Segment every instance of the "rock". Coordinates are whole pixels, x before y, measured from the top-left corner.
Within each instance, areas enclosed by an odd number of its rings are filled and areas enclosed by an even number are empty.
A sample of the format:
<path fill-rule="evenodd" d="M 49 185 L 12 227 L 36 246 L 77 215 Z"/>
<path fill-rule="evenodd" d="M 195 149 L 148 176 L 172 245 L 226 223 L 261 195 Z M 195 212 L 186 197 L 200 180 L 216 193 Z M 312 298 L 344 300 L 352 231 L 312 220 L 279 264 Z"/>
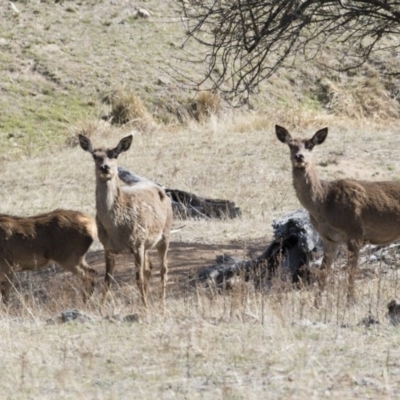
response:
<path fill-rule="evenodd" d="M 394 325 L 400 325 L 400 301 L 396 299 L 391 301 L 390 301 L 387 306 L 388 310 L 388 314 L 389 322 Z"/>
<path fill-rule="evenodd" d="M 137 15 L 142 18 L 147 18 L 151 17 L 151 13 L 147 10 L 143 8 L 138 8 L 136 9 L 137 11 Z"/>
<path fill-rule="evenodd" d="M 91 321 L 93 319 L 90 317 L 82 313 L 77 310 L 68 310 L 61 313 L 61 322 L 65 323 L 68 322 L 74 321 L 81 322 Z"/>
<path fill-rule="evenodd" d="M 380 324 L 378 320 L 376 320 L 371 314 L 364 318 L 356 325 L 360 326 L 371 327 L 372 325 L 376 325 Z"/>
<path fill-rule="evenodd" d="M 114 323 L 131 322 L 129 323 L 139 322 L 139 316 L 136 314 L 131 314 L 124 316 L 122 316 L 119 314 L 111 316 L 106 316 L 104 319 L 110 322 Z"/>
<path fill-rule="evenodd" d="M 131 314 L 129 315 L 125 315 L 127 316 L 123 317 L 123 322 L 131 322 L 131 323 L 135 322 L 139 322 L 139 316 L 136 314 Z"/>

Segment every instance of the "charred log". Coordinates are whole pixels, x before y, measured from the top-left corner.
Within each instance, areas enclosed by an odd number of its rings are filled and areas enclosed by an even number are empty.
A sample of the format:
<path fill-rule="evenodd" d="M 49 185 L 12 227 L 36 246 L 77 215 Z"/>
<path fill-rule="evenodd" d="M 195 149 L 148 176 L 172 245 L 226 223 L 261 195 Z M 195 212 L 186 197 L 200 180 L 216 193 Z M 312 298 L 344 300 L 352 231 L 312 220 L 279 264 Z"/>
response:
<path fill-rule="evenodd" d="M 274 235 L 274 239 L 268 247 L 259 257 L 249 260 L 242 260 L 228 255 L 218 256 L 216 260 L 216 264 L 201 271 L 198 276 L 201 281 L 205 281 L 214 285 L 220 286 L 239 276 L 246 281 L 252 280 L 256 287 L 261 287 L 270 282 L 272 278 L 278 275 L 284 279 L 294 283 L 301 281 L 309 281 L 310 276 L 309 269 L 310 261 L 314 260 L 314 252 L 322 250 L 322 243 L 318 234 L 313 227 L 310 221 L 308 212 L 304 209 L 300 209 L 273 222 Z"/>
<path fill-rule="evenodd" d="M 234 202 L 228 200 L 216 199 L 209 199 L 200 197 L 192 193 L 177 189 L 169 189 L 158 183 L 149 180 L 132 173 L 124 168 L 118 167 L 119 177 L 122 181 L 130 186 L 140 182 L 146 182 L 154 184 L 164 188 L 166 192 L 170 197 L 172 201 L 174 216 L 182 219 L 193 218 L 199 218 L 222 219 L 226 218 L 233 219 L 241 216 L 241 212 L 240 208 L 236 206 Z"/>

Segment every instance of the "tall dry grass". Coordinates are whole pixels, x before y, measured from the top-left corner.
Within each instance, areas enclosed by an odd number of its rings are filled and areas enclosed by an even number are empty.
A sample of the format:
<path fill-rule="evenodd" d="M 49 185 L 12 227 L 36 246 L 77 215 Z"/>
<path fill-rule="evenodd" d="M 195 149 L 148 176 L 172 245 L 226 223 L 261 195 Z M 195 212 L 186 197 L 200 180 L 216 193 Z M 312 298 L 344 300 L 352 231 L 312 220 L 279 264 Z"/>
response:
<path fill-rule="evenodd" d="M 142 100 L 133 90 L 125 87 L 121 87 L 110 92 L 103 100 L 110 106 L 110 111 L 107 117 L 112 124 L 123 125 L 129 124 L 132 128 L 135 128 L 145 132 L 155 129 L 156 125 L 155 121 Z"/>
<path fill-rule="evenodd" d="M 251 284 L 240 284 L 231 291 L 218 291 L 191 285 L 184 275 L 179 285 L 169 285 L 166 314 L 162 314 L 158 297 L 158 276 L 153 277 L 150 309 L 146 312 L 141 308 L 133 273 L 113 285 L 111 298 L 102 306 L 101 281 L 88 305 L 81 304 L 80 282 L 58 270 L 17 276 L 12 304 L 0 310 L 0 353 L 4 362 L 2 396 L 26 398 L 121 398 L 134 396 L 140 398 L 248 398 L 273 397 L 288 398 L 355 397 L 396 397 L 399 391 L 398 328 L 389 325 L 386 319 L 386 304 L 398 295 L 398 264 L 362 265 L 357 282 L 358 303 L 350 309 L 345 303 L 346 276 L 342 258 L 336 264 L 320 309 L 314 309 L 314 287 L 298 289 L 279 284 L 266 291 L 255 291 Z M 241 243 L 245 252 L 247 245 L 258 239 L 267 246 L 272 234 L 271 221 L 300 206 L 292 190 L 289 153 L 275 138 L 273 124 L 278 123 L 308 136 L 325 124 L 330 126 L 329 140 L 316 153 L 319 174 L 326 178 L 355 175 L 364 179 L 397 178 L 399 139 L 393 126 L 376 122 L 346 120 L 308 111 L 293 113 L 281 109 L 277 114 L 239 113 L 213 116 L 201 122 L 190 121 L 187 126 L 166 126 L 151 133 L 136 132 L 132 149 L 119 159 L 120 164 L 139 174 L 173 188 L 180 188 L 207 197 L 219 197 L 233 200 L 242 208 L 243 216 L 236 220 L 212 221 L 185 221 L 185 227 L 172 238 L 177 246 L 182 242 L 213 244 Z M 29 215 L 59 207 L 78 209 L 94 215 L 94 173 L 91 159 L 79 148 L 65 145 L 55 148 L 50 145 L 48 151 L 37 157 L 27 157 L 2 163 L 0 202 L 3 213 Z M 105 122 L 82 121 L 71 128 L 68 138 L 85 129 L 101 145 L 114 145 L 132 128 L 111 126 Z M 61 311 L 77 309 L 89 318 L 64 324 L 59 322 Z M 139 323 L 122 322 L 121 317 L 134 313 L 139 315 Z M 187 264 L 203 253 L 192 251 L 187 256 Z M 117 273 L 128 266 L 124 263 L 117 268 Z M 170 260 L 171 274 L 174 269 L 174 261 Z"/>
<path fill-rule="evenodd" d="M 397 271 L 377 270 L 357 283 L 358 303 L 352 308 L 345 307 L 342 262 L 339 263 L 320 310 L 313 307 L 313 288 L 295 290 L 287 286 L 273 288 L 268 291 L 257 291 L 249 284 L 239 284 L 231 291 L 213 291 L 198 285 L 169 291 L 167 313 L 162 315 L 157 291 L 153 290 L 150 308 L 146 313 L 141 307 L 140 299 L 135 286 L 113 287 L 112 298 L 102 306 L 100 292 L 95 294 L 91 302 L 84 307 L 80 302 L 80 296 L 71 296 L 76 288 L 43 281 L 43 277 L 34 276 L 32 289 L 19 287 L 18 300 L 8 309 L 2 308 L 0 352 L 4 363 L 2 397 L 55 398 L 124 398 L 128 396 L 136 398 L 244 398 L 277 397 L 282 398 L 361 397 L 366 398 L 397 397 L 399 393 L 399 363 L 398 328 L 388 325 L 385 316 L 385 298 L 393 295 L 398 289 Z M 78 308 L 85 317 L 65 324 L 59 322 L 59 316 L 66 307 Z M 120 317 L 134 312 L 139 314 L 139 323 L 122 322 Z M 48 290 L 48 301 L 43 297 Z"/>
<path fill-rule="evenodd" d="M 292 189 L 289 153 L 275 138 L 274 125 L 278 123 L 299 134 L 310 135 L 326 125 L 330 131 L 327 142 L 317 150 L 318 171 L 323 178 L 399 179 L 398 80 L 374 75 L 369 63 L 354 75 L 338 75 L 314 62 L 281 71 L 262 85 L 260 93 L 251 99 L 250 111 L 226 111 L 219 99 L 208 92 L 187 94 L 159 65 L 178 55 L 183 34 L 169 2 L 145 1 L 153 18 L 145 21 L 131 20 L 129 2 L 102 1 L 80 2 L 17 2 L 21 12 L 13 15 L 7 2 L 0 5 L 2 58 L 1 103 L 7 112 L 1 117 L 0 212 L 18 215 L 31 215 L 61 207 L 81 210 L 94 215 L 94 173 L 91 158 L 76 145 L 76 134 L 84 132 L 100 145 L 115 146 L 121 137 L 135 130 L 134 143 L 130 151 L 119 158 L 120 165 L 171 188 L 180 188 L 202 196 L 232 199 L 241 207 L 244 216 L 236 220 L 186 221 L 183 229 L 173 237 L 176 247 L 190 242 L 190 250 L 181 263 L 191 266 L 194 258 L 203 259 L 208 244 L 224 246 L 235 242 L 245 255 L 251 242 L 268 244 L 272 236 L 271 221 L 300 206 Z M 383 260 L 380 265 L 363 264 L 357 282 L 358 303 L 350 308 L 345 305 L 344 259 L 339 259 L 319 309 L 314 309 L 314 288 L 295 289 L 275 282 L 273 289 L 256 292 L 251 284 L 236 285 L 231 292 L 191 286 L 184 275 L 179 285 L 169 285 L 167 314 L 162 314 L 157 296 L 157 283 L 152 283 L 152 303 L 147 313 L 141 308 L 130 264 L 119 264 L 116 273 L 121 278 L 113 285 L 111 298 L 102 306 L 100 277 L 91 302 L 82 305 L 79 280 L 57 269 L 17 275 L 10 308 L 0 307 L 1 398 L 236 398 L 399 398 L 399 329 L 388 324 L 385 314 L 387 302 L 398 295 L 398 262 Z M 104 110 L 124 125 L 95 120 L 100 113 L 95 106 L 100 92 L 123 85 Z M 76 308 L 88 317 L 65 324 L 58 322 L 62 311 Z M 398 61 L 395 56 L 375 62 L 397 70 Z M 122 322 L 120 316 L 139 314 L 139 323 Z M 322 63 L 335 59 L 334 49 L 328 50 Z M 188 100 L 194 100 L 193 119 L 188 118 Z M 171 283 L 176 261 L 170 259 Z M 194 77 L 202 75 L 200 69 L 188 71 Z M 98 241 L 92 250 L 102 251 Z"/>

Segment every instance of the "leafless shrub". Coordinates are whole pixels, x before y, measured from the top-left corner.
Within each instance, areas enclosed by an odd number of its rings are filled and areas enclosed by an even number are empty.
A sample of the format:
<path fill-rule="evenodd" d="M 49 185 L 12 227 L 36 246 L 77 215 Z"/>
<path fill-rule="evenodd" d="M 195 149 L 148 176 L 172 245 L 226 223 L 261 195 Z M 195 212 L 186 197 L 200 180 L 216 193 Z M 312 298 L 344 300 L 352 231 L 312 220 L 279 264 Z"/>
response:
<path fill-rule="evenodd" d="M 399 45 L 398 39 L 400 14 L 397 1 L 356 0 L 350 2 L 313 0 L 302 2 L 287 0 L 275 1 L 255 0 L 248 2 L 237 1 L 225 2 L 212 2 L 201 0 L 179 2 L 187 37 L 185 44 L 190 41 L 194 41 L 201 45 L 195 55 L 189 51 L 179 62 L 204 65 L 204 76 L 197 80 L 190 76 L 186 76 L 188 83 L 196 87 L 206 84 L 232 95 L 244 95 L 244 100 L 258 89 L 261 82 L 269 78 L 282 66 L 292 66 L 296 60 L 307 61 L 318 58 L 325 48 L 336 41 L 341 43 L 342 49 L 336 58 L 334 68 L 345 71 L 357 68 L 371 58 L 374 54 L 396 52 Z"/>

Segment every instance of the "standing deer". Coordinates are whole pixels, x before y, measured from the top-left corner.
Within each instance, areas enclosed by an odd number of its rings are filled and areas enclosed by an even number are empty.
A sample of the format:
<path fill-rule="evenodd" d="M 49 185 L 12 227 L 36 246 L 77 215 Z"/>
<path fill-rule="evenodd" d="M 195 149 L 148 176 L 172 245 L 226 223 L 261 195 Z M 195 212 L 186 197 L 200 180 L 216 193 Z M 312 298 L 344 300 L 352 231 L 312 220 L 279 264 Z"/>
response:
<path fill-rule="evenodd" d="M 276 135 L 279 140 L 289 146 L 292 166 L 293 183 L 299 201 L 309 212 L 311 222 L 323 240 L 324 254 L 319 279 L 320 294 L 325 287 L 327 274 L 336 256 L 339 244 L 346 243 L 348 251 L 348 302 L 355 302 L 354 283 L 360 249 L 367 243 L 379 245 L 385 245 L 400 239 L 400 182 L 386 181 L 377 182 L 346 179 L 330 181 L 320 180 L 318 176 L 313 162 L 312 153 L 314 146 L 322 144 L 326 139 L 328 132 L 327 128 L 317 131 L 311 139 L 293 139 L 286 129 L 276 125 Z"/>
<path fill-rule="evenodd" d="M 95 282 L 93 276 L 97 272 L 88 266 L 85 260 L 85 256 L 93 241 L 97 236 L 97 228 L 94 219 L 87 215 L 79 212 L 59 209 L 48 213 L 25 218 L 6 215 L 0 215 L 0 263 L 1 291 L 3 302 L 8 303 L 12 279 L 15 272 L 30 270 L 37 270 L 45 267 L 53 261 L 63 268 L 81 277 L 85 283 L 84 296 L 85 301 L 92 294 Z"/>
<path fill-rule="evenodd" d="M 105 281 L 107 291 L 111 283 L 115 266 L 115 255 L 127 250 L 133 254 L 137 270 L 137 283 L 143 303 L 147 308 L 147 301 L 148 287 L 151 274 L 151 267 L 148 261 L 147 251 L 156 246 L 161 262 L 161 278 L 162 286 L 161 297 L 164 308 L 168 267 L 167 262 L 167 253 L 169 245 L 173 214 L 170 199 L 162 188 L 150 183 L 139 183 L 132 186 L 121 187 L 118 176 L 117 159 L 120 153 L 127 151 L 130 147 L 132 142 L 132 135 L 123 138 L 115 148 L 94 148 L 89 138 L 80 134 L 79 139 L 82 149 L 92 154 L 95 164 L 96 186 L 96 220 L 98 228 L 99 238 L 104 247 L 106 268 Z"/>

